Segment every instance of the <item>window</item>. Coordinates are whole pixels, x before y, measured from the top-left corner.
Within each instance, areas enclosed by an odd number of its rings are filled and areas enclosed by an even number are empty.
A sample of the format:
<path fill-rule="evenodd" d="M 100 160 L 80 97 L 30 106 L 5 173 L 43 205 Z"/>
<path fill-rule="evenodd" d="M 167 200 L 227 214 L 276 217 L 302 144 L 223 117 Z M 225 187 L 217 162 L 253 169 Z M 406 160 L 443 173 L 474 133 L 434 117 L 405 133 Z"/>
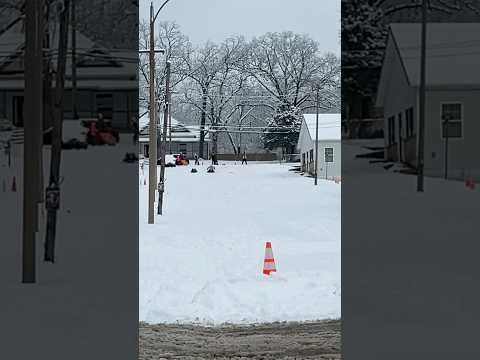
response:
<path fill-rule="evenodd" d="M 441 106 L 441 118 L 442 138 L 446 138 L 447 136 L 450 138 L 462 138 L 462 133 L 463 111 L 461 103 L 442 103 Z"/>
<path fill-rule="evenodd" d="M 395 142 L 395 118 L 396 117 L 392 116 L 388 118 L 388 143 L 389 145 L 393 145 Z"/>
<path fill-rule="evenodd" d="M 401 111 L 398 115 L 398 128 L 399 140 L 402 140 L 403 138 L 403 122 L 402 115 Z"/>
<path fill-rule="evenodd" d="M 310 151 L 310 162 L 313 162 L 314 157 L 314 153 L 313 149 L 311 150 Z"/>
<path fill-rule="evenodd" d="M 406 126 L 406 137 L 409 138 L 415 135 L 414 124 L 414 116 L 413 107 L 409 107 L 405 112 Z"/>
<path fill-rule="evenodd" d="M 326 163 L 335 161 L 334 160 L 334 153 L 333 148 L 325 148 L 325 161 Z"/>

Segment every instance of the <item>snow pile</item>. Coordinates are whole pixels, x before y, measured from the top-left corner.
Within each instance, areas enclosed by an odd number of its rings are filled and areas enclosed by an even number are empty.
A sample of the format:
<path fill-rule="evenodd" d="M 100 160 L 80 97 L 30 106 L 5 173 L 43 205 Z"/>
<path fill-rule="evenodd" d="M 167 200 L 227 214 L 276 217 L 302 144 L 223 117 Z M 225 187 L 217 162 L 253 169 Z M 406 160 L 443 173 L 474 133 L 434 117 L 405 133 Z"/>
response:
<path fill-rule="evenodd" d="M 270 164 L 255 164 L 244 166 L 230 164 L 217 166 L 214 174 L 206 173 L 207 164 L 198 167 L 199 173 L 190 174 L 191 166 L 167 168 L 164 216 L 156 217 L 156 225 L 147 225 L 148 185 L 143 185 L 144 175 L 148 180 L 147 165 L 140 175 L 140 217 L 139 221 L 140 231 L 140 320 L 152 323 L 169 322 L 216 324 L 227 322 L 236 323 L 247 323 L 281 321 L 301 321 L 340 317 L 341 278 L 340 185 L 330 181 L 319 180 L 319 185 L 314 188 L 313 179 L 303 177 L 288 171 L 288 165 Z M 269 277 L 262 275 L 265 241 L 271 241 L 278 272 Z"/>

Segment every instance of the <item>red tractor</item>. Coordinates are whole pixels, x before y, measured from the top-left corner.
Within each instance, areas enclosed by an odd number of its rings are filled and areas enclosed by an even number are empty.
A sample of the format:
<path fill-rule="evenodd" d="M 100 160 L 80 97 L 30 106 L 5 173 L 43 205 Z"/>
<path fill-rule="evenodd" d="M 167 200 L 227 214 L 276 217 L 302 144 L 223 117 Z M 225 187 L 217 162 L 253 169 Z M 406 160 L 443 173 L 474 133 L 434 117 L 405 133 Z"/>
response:
<path fill-rule="evenodd" d="M 189 161 L 184 154 L 180 154 L 176 156 L 176 158 L 175 162 L 177 166 L 185 165 L 189 165 Z"/>

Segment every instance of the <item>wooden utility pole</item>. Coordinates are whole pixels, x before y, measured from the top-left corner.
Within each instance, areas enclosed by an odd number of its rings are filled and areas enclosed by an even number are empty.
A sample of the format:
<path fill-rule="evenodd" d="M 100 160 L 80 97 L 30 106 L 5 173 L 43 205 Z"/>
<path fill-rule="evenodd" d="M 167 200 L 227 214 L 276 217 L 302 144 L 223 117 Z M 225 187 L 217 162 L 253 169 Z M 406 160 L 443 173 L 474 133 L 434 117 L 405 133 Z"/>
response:
<path fill-rule="evenodd" d="M 422 14 L 421 37 L 421 64 L 420 77 L 421 75 L 419 94 L 419 114 L 418 145 L 417 167 L 418 171 L 417 178 L 417 192 L 424 192 L 424 152 L 425 130 L 425 113 L 426 91 L 426 42 L 427 20 L 427 0 L 423 0 L 422 5 Z"/>
<path fill-rule="evenodd" d="M 57 199 L 52 202 L 56 203 L 60 193 L 60 176 L 62 141 L 62 137 L 64 110 L 64 91 L 65 75 L 68 45 L 68 33 L 70 4 L 70 0 L 64 0 L 63 12 L 61 13 L 59 29 L 57 68 L 55 83 L 54 123 L 53 121 L 50 171 L 49 185 L 47 189 L 47 197 L 53 196 Z M 57 215 L 58 207 L 49 207 L 50 201 L 47 200 L 47 223 L 44 258 L 45 261 L 54 263 L 54 257 Z"/>
<path fill-rule="evenodd" d="M 165 99 L 165 103 L 163 121 L 163 128 L 161 146 L 161 161 L 160 178 L 158 186 L 159 199 L 157 213 L 162 216 L 163 210 L 163 199 L 165 184 L 165 164 L 166 142 L 168 121 L 170 113 L 170 83 L 171 65 L 170 61 L 167 61 L 166 66 L 166 78 Z"/>
<path fill-rule="evenodd" d="M 149 70 L 150 102 L 149 113 L 150 117 L 149 128 L 149 201 L 148 224 L 154 224 L 154 213 L 155 193 L 157 169 L 157 130 L 155 114 L 156 110 L 155 91 L 155 61 L 154 24 L 153 3 L 152 1 L 150 8 L 150 38 L 149 61 Z"/>
<path fill-rule="evenodd" d="M 169 154 L 172 154 L 172 126 L 171 119 L 172 121 L 171 110 L 172 106 L 171 101 L 171 96 L 170 94 L 169 107 L 169 122 L 168 126 L 169 136 Z"/>
<path fill-rule="evenodd" d="M 319 89 L 317 85 L 316 92 L 316 126 L 315 147 L 315 179 L 314 184 L 317 185 L 318 183 L 318 143 L 319 113 Z"/>
<path fill-rule="evenodd" d="M 205 86 L 202 86 L 202 109 L 201 116 L 200 129 L 199 150 L 199 158 L 204 158 L 204 154 L 205 132 L 206 119 L 207 103 L 207 96 L 208 86 L 203 85 Z"/>
<path fill-rule="evenodd" d="M 24 73 L 25 82 L 24 101 L 24 134 L 23 215 L 22 266 L 22 283 L 36 283 L 36 234 L 38 219 L 39 190 L 40 173 L 39 152 L 42 148 L 43 120 L 42 96 L 43 50 L 43 15 L 43 1 L 27 1 L 25 9 L 26 28 L 25 35 L 25 50 Z"/>
<path fill-rule="evenodd" d="M 76 0 L 71 0 L 71 99 L 72 113 L 73 119 L 78 119 L 77 104 L 77 80 L 76 47 Z"/>

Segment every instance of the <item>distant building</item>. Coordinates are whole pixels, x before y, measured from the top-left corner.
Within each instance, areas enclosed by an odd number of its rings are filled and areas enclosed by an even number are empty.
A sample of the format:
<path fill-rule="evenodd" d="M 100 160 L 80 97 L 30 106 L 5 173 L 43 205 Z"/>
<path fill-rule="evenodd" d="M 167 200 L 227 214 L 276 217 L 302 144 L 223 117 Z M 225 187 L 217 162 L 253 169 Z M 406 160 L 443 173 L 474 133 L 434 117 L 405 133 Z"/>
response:
<path fill-rule="evenodd" d="M 112 51 L 99 47 L 77 30 L 76 34 L 77 42 L 76 50 L 77 82 L 76 103 L 77 113 L 80 118 L 95 118 L 99 112 L 103 113 L 104 117 L 112 121 L 112 125 L 118 129 L 126 129 L 130 118 L 138 115 L 138 54 L 130 52 Z M 24 58 L 25 36 L 23 24 L 19 23 L 0 36 L 0 118 L 9 119 L 16 127 L 23 127 L 24 79 Z M 69 46 L 66 67 L 64 102 L 64 115 L 66 119 L 73 119 L 72 95 L 72 73 L 71 40 Z M 57 63 L 59 29 L 58 24 L 51 24 L 50 39 L 51 67 L 53 71 L 53 81 L 52 97 L 54 93 L 55 72 Z M 48 127 L 50 119 L 45 119 L 44 128 Z"/>
<path fill-rule="evenodd" d="M 480 163 L 478 159 L 478 135 L 480 131 L 478 116 L 480 109 L 480 77 L 478 69 L 480 62 L 480 23 L 428 23 L 426 70 L 426 93 L 424 171 L 426 176 L 444 176 L 446 165 L 449 178 L 463 178 L 467 176 L 480 177 Z M 390 25 L 388 41 L 380 81 L 376 106 L 382 107 L 384 112 L 385 144 L 385 159 L 405 163 L 417 168 L 419 101 L 421 24 L 405 23 Z"/>
<path fill-rule="evenodd" d="M 196 126 L 182 124 L 172 117 L 171 122 L 171 142 L 170 139 L 170 131 L 167 130 L 167 139 L 166 154 L 177 154 L 181 153 L 185 154 L 187 158 L 192 159 L 195 153 L 199 155 L 200 143 L 200 129 Z M 139 141 L 140 147 L 139 152 L 147 158 L 149 155 L 149 126 L 148 124 L 140 129 Z M 205 136 L 204 149 L 204 158 L 208 159 L 210 155 L 210 140 L 208 134 Z M 163 124 L 163 115 L 160 115 L 158 124 Z M 159 132 L 160 130 L 160 125 L 159 126 Z"/>
<path fill-rule="evenodd" d="M 318 178 L 331 178 L 341 176 L 341 114 L 319 114 L 318 137 Z M 300 155 L 301 166 L 303 171 L 315 175 L 316 114 L 304 114 L 300 131 L 297 148 Z"/>

